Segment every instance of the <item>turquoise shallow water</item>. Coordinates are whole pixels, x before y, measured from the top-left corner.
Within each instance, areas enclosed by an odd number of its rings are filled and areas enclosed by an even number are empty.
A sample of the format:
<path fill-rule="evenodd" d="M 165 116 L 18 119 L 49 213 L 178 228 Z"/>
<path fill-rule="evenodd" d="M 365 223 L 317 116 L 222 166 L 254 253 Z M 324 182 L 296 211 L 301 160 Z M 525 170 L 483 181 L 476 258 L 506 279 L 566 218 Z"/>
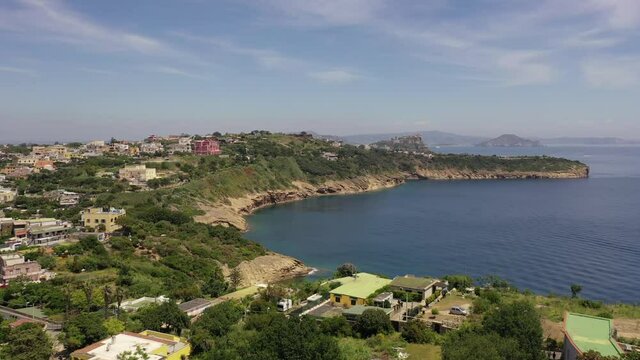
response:
<path fill-rule="evenodd" d="M 640 147 L 548 147 L 539 149 L 497 149 L 500 154 L 541 153 L 578 159 L 590 165 L 592 178 L 582 180 L 412 181 L 393 189 L 359 195 L 323 197 L 267 208 L 250 217 L 248 237 L 261 243 L 273 250 L 299 258 L 326 274 L 343 262 L 354 262 L 360 270 L 394 275 L 407 273 L 435 275 L 465 273 L 475 276 L 494 274 L 506 278 L 522 288 L 527 288 L 540 293 L 568 293 L 570 283 L 582 283 L 584 296 L 607 301 L 640 302 Z M 447 152 L 489 153 L 497 150 L 477 148 L 442 148 L 437 150 Z"/>

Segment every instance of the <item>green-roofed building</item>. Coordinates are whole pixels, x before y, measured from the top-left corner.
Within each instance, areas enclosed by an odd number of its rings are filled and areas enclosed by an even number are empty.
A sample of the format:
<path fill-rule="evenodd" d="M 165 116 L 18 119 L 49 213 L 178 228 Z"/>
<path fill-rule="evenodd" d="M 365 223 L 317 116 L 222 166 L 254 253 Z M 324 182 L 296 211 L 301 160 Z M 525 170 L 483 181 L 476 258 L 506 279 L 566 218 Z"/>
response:
<path fill-rule="evenodd" d="M 372 274 L 364 273 L 359 273 L 351 277 L 346 277 L 335 280 L 342 285 L 330 291 L 330 299 L 331 303 L 348 307 L 359 305 L 365 305 L 366 299 L 380 289 L 388 285 L 392 281 Z"/>
<path fill-rule="evenodd" d="M 418 277 L 409 275 L 395 277 L 389 285 L 392 291 L 402 291 L 410 293 L 416 293 L 421 295 L 423 300 L 424 300 L 431 296 L 435 291 L 437 286 L 442 284 L 441 280 L 425 277 Z"/>
<path fill-rule="evenodd" d="M 610 319 L 568 312 L 564 316 L 563 331 L 565 335 L 563 353 L 563 359 L 568 360 L 575 360 L 580 355 L 591 350 L 596 351 L 605 356 L 610 356 L 619 357 L 624 353 L 613 337 L 614 330 L 613 325 L 613 321 Z"/>

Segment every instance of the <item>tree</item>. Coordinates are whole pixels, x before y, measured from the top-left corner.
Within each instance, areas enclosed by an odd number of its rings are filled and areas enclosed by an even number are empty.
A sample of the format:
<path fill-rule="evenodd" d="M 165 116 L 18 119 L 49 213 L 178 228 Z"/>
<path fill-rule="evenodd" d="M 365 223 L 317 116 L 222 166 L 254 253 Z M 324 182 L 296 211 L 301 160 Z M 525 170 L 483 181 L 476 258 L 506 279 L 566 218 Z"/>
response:
<path fill-rule="evenodd" d="M 445 336 L 445 340 L 442 346 L 442 356 L 443 360 L 465 360 L 469 359 L 480 360 L 502 360 L 527 359 L 526 354 L 520 349 L 519 345 L 515 339 L 503 338 L 494 333 L 488 334 L 482 334 L 474 330 L 459 330 L 461 331 L 450 332 Z"/>
<path fill-rule="evenodd" d="M 582 290 L 582 286 L 574 283 L 570 285 L 570 289 L 572 294 L 572 298 L 577 298 L 579 294 Z"/>
<path fill-rule="evenodd" d="M 125 326 L 123 322 L 114 317 L 110 317 L 103 322 L 103 325 L 110 336 L 116 335 L 124 331 L 125 330 Z"/>
<path fill-rule="evenodd" d="M 26 323 L 17 327 L 11 331 L 7 338 L 7 343 L 5 347 L 0 349 L 0 358 L 10 360 L 49 360 L 53 352 L 52 344 L 47 335 L 44 331 L 41 324 L 31 323 Z"/>
<path fill-rule="evenodd" d="M 119 360 L 147 360 L 150 358 L 149 356 L 140 345 L 136 345 L 136 349 L 134 352 L 130 351 L 125 351 L 117 355 L 116 359 Z"/>
<path fill-rule="evenodd" d="M 235 290 L 240 284 L 242 280 L 242 275 L 239 269 L 237 267 L 232 269 L 230 274 L 229 277 L 231 288 Z"/>
<path fill-rule="evenodd" d="M 541 350 L 543 347 L 543 332 L 540 323 L 540 318 L 533 305 L 526 301 L 517 301 L 512 303 L 504 305 L 499 309 L 489 312 L 483 320 L 483 325 L 486 332 L 493 332 L 505 338 L 512 338 L 516 340 L 525 354 L 527 355 L 526 359 L 536 360 L 540 358 Z"/>
<path fill-rule="evenodd" d="M 209 308 L 205 310 L 200 318 L 193 324 L 190 341 L 192 345 L 194 353 L 204 352 L 210 350 L 213 346 L 213 342 L 215 338 L 224 336 L 230 331 L 232 326 L 236 324 L 243 317 L 244 310 L 240 303 L 233 301 L 227 301 Z"/>
<path fill-rule="evenodd" d="M 322 334 L 319 329 L 317 321 L 306 317 L 302 318 L 292 317 L 288 319 L 280 313 L 274 320 L 269 328 L 259 332 L 252 344 L 251 349 L 251 353 L 246 356 L 246 360 L 271 359 L 326 360 L 340 359 L 341 355 L 336 339 L 330 336 Z"/>
<path fill-rule="evenodd" d="M 449 289 L 451 289 L 455 288 L 460 290 L 464 290 L 464 289 L 472 286 L 473 284 L 473 280 L 470 276 L 457 274 L 458 275 L 447 275 L 443 277 L 443 279 L 448 281 L 449 283 Z"/>
<path fill-rule="evenodd" d="M 107 330 L 102 322 L 102 317 L 97 313 L 82 313 L 68 322 L 65 326 L 62 336 L 62 340 L 66 348 L 70 350 L 78 349 L 104 339 L 108 336 Z"/>
<path fill-rule="evenodd" d="M 189 328 L 190 324 L 189 316 L 180 309 L 176 303 L 172 301 L 168 301 L 160 304 L 153 304 L 142 308 L 135 314 L 135 318 L 141 321 L 144 328 L 150 330 L 168 332 L 180 334 L 183 329 Z"/>
<path fill-rule="evenodd" d="M 393 330 L 391 322 L 388 315 L 383 310 L 377 309 L 367 309 L 360 315 L 356 321 L 354 328 L 361 336 L 365 338 L 381 333 L 389 334 Z"/>
<path fill-rule="evenodd" d="M 323 319 L 320 323 L 320 330 L 325 334 L 338 337 L 347 337 L 351 336 L 353 331 L 351 326 L 347 320 L 342 316 L 336 316 L 334 317 L 330 317 Z"/>
<path fill-rule="evenodd" d="M 213 297 L 218 297 L 225 294 L 228 291 L 229 285 L 224 279 L 224 277 L 219 270 L 214 273 L 214 275 L 208 278 L 202 288 L 202 292 L 209 295 Z"/>
<path fill-rule="evenodd" d="M 436 338 L 435 332 L 424 322 L 420 320 L 411 320 L 405 324 L 402 328 L 401 333 L 402 337 L 409 343 L 414 343 L 423 344 L 434 343 Z"/>
<path fill-rule="evenodd" d="M 357 270 L 355 265 L 351 263 L 344 263 L 338 267 L 336 273 L 336 277 L 345 277 L 352 276 L 356 274 Z"/>

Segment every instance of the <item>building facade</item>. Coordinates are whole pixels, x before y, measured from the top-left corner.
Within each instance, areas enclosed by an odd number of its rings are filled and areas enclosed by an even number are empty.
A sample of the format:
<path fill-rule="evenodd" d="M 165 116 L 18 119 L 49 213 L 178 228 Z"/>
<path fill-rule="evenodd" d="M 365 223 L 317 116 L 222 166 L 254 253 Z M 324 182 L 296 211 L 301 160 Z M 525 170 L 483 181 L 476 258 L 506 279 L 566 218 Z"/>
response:
<path fill-rule="evenodd" d="M 144 183 L 150 180 L 157 178 L 156 169 L 154 168 L 148 168 L 143 164 L 141 165 L 129 165 L 119 170 L 119 177 L 128 181 L 131 183 Z"/>
<path fill-rule="evenodd" d="M 211 139 L 204 139 L 202 140 L 197 140 L 193 142 L 193 152 L 197 155 L 220 155 L 221 151 L 218 141 Z"/>
<path fill-rule="evenodd" d="M 342 285 L 330 291 L 330 300 L 332 304 L 342 306 L 347 308 L 358 305 L 366 305 L 366 299 L 377 291 L 388 285 L 392 281 L 372 274 L 364 273 L 359 273 L 353 276 L 341 278 L 336 280 Z"/>
<path fill-rule="evenodd" d="M 16 197 L 16 191 L 14 190 L 4 188 L 0 188 L 0 204 L 2 204 L 9 203 L 14 201 Z"/>
<path fill-rule="evenodd" d="M 86 228 L 97 229 L 102 225 L 104 226 L 104 232 L 111 233 L 118 230 L 122 227 L 115 222 L 119 217 L 123 216 L 127 213 L 124 209 L 106 208 L 92 207 L 94 208 L 88 208 L 82 211 L 81 216 L 81 221 Z"/>
<path fill-rule="evenodd" d="M 5 255 L 0 255 L 0 284 L 4 286 L 8 285 L 12 281 L 19 278 L 24 278 L 33 281 L 37 281 L 48 278 L 48 273 L 42 269 L 38 263 L 34 261 L 26 261 L 23 256 L 16 254 L 9 254 Z"/>

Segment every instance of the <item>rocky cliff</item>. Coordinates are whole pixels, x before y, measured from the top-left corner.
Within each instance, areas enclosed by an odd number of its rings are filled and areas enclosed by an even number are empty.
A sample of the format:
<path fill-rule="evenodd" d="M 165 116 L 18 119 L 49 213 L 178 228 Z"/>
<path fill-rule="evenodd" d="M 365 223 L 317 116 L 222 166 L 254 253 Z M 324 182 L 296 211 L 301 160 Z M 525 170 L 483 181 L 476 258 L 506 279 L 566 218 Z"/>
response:
<path fill-rule="evenodd" d="M 430 169 L 426 168 L 417 170 L 415 175 L 419 178 L 434 180 L 462 180 L 469 179 L 473 180 L 494 179 L 572 179 L 587 178 L 589 174 L 589 168 L 577 166 L 574 168 L 562 171 L 552 171 L 548 172 L 542 171 L 476 171 L 465 169 Z"/>
<path fill-rule="evenodd" d="M 194 217 L 196 221 L 212 224 L 231 225 L 246 232 L 247 228 L 245 216 L 263 207 L 305 199 L 314 196 L 345 194 L 352 194 L 389 188 L 401 184 L 408 178 L 410 174 L 396 174 L 392 175 L 384 175 L 368 176 L 347 180 L 332 180 L 318 185 L 305 182 L 292 182 L 292 188 L 249 194 L 243 197 L 227 199 L 225 201 L 213 204 L 201 204 L 200 207 L 206 214 Z"/>

